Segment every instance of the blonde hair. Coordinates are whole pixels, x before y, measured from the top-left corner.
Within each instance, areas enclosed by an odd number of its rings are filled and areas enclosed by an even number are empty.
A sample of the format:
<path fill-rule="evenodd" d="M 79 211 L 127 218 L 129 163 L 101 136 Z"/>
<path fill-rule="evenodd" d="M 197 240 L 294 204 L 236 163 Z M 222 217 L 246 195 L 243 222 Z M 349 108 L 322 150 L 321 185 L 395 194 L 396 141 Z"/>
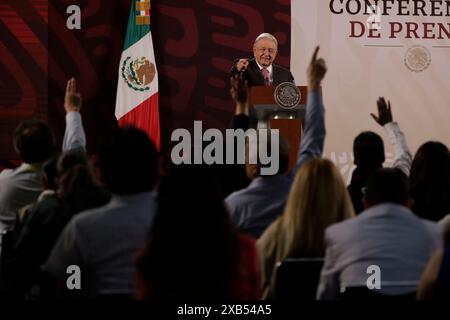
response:
<path fill-rule="evenodd" d="M 328 226 L 354 216 L 354 209 L 341 174 L 334 164 L 328 159 L 315 158 L 304 164 L 297 174 L 293 183 L 284 212 L 279 221 L 277 260 L 281 261 L 290 256 L 317 257 L 323 256 L 325 252 L 324 236 L 325 230 Z"/>

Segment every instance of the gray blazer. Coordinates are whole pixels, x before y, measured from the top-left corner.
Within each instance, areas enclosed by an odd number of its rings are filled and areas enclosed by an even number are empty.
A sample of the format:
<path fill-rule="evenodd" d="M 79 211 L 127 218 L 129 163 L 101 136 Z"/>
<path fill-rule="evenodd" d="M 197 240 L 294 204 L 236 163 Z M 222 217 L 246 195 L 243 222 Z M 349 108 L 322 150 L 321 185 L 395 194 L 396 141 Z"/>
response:
<path fill-rule="evenodd" d="M 381 293 L 394 294 L 400 294 L 410 292 L 412 288 L 397 286 L 383 289 L 383 283 L 402 282 L 419 282 L 422 273 L 431 255 L 443 244 L 442 227 L 435 223 L 418 218 L 406 207 L 391 203 L 385 203 L 370 208 L 362 212 L 359 216 L 331 226 L 327 229 L 325 234 L 326 254 L 317 293 L 317 299 L 338 299 L 341 287 L 366 285 L 367 281 L 372 273 L 368 273 L 368 267 L 372 265 L 380 266 L 381 274 Z"/>

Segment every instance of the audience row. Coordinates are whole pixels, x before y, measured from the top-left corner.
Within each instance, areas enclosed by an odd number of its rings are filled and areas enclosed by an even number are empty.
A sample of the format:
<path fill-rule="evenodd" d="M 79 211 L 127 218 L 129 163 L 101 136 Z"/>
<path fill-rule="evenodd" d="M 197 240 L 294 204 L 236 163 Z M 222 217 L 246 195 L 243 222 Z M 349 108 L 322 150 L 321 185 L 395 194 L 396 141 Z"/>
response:
<path fill-rule="evenodd" d="M 106 143 L 95 164 L 90 161 L 85 148 L 86 142 L 80 111 L 82 102 L 74 78 L 68 82 L 65 96 L 66 128 L 62 151 L 58 156 L 51 130 L 41 122 L 33 120 L 22 123 L 14 134 L 14 144 L 23 162 L 19 168 L 0 172 L 1 294 L 10 297 L 33 299 L 52 297 L 94 299 L 115 297 L 160 300 L 239 300 L 276 299 L 278 265 L 291 258 L 321 259 L 323 263 L 317 285 L 316 299 L 340 299 L 344 291 L 350 292 L 352 288 L 366 288 L 372 267 L 378 267 L 381 273 L 381 284 L 377 294 L 387 297 L 415 296 L 425 298 L 448 296 L 450 291 L 449 273 L 450 179 L 450 151 L 440 142 L 429 142 L 420 147 L 413 159 L 403 133 L 393 118 L 390 102 L 381 97 L 377 102 L 378 113 L 371 116 L 385 130 L 396 156 L 392 168 L 382 168 L 385 159 L 383 138 L 372 132 L 363 132 L 354 139 L 355 168 L 350 185 L 346 186 L 338 169 L 331 161 L 321 157 L 326 134 L 325 111 L 320 91 L 327 69 L 324 60 L 317 58 L 317 47 L 307 73 L 309 91 L 303 136 L 295 166 L 289 172 L 283 164 L 277 175 L 268 177 L 260 175 L 261 165 L 246 163 L 244 167 L 172 165 L 160 175 L 157 150 L 146 134 L 134 127 L 117 129 Z M 248 126 L 248 86 L 240 76 L 232 77 L 232 97 L 237 103 L 232 125 L 245 130 Z M 81 290 L 69 290 L 69 266 L 78 266 L 81 273 Z M 287 162 L 287 145 L 280 143 L 280 153 Z M 239 182 L 239 188 L 231 188 L 230 176 Z M 242 189 L 245 171 L 251 182 Z"/>

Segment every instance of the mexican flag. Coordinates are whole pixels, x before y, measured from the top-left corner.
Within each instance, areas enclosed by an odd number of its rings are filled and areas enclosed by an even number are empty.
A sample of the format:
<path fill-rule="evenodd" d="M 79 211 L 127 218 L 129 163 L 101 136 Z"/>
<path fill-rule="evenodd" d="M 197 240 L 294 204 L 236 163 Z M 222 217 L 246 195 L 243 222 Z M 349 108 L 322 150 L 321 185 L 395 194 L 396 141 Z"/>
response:
<path fill-rule="evenodd" d="M 119 71 L 115 114 L 120 126 L 132 125 L 145 131 L 155 144 L 158 150 L 160 149 L 160 131 L 158 97 L 158 75 L 155 61 L 150 22 L 150 0 L 131 0 L 131 6 L 126 36 L 123 50 L 120 62 Z"/>

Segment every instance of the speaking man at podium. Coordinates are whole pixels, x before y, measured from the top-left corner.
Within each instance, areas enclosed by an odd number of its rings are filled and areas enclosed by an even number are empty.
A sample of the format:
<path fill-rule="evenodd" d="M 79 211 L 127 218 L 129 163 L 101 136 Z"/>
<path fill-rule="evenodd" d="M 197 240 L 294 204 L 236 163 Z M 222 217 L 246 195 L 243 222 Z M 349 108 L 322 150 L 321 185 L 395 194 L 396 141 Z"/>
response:
<path fill-rule="evenodd" d="M 277 55 L 278 47 L 278 41 L 274 36 L 268 33 L 261 33 L 256 39 L 253 46 L 253 50 L 254 58 L 248 59 L 243 58 L 236 61 L 235 65 L 231 68 L 231 76 L 242 73 L 244 79 L 248 81 L 248 86 L 276 86 L 284 82 L 290 82 L 294 83 L 294 79 L 290 71 L 278 65 L 273 63 Z"/>

